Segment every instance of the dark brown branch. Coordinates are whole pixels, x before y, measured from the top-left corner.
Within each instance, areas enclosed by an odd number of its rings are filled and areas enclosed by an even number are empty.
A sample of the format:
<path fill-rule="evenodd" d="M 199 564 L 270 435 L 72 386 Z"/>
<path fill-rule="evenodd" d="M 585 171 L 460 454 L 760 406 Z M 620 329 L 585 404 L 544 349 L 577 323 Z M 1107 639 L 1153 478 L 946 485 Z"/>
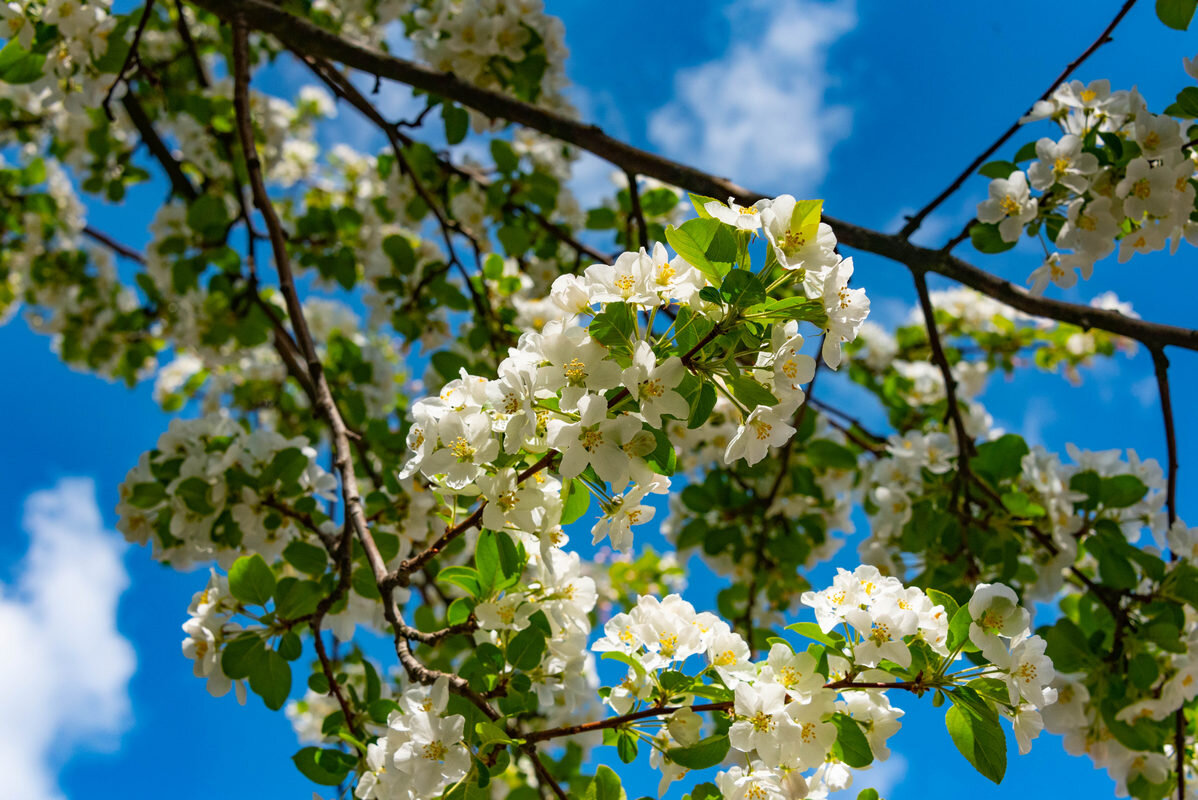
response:
<path fill-rule="evenodd" d="M 630 199 L 630 213 L 636 224 L 639 238 L 639 247 L 648 249 L 649 245 L 649 240 L 646 221 L 641 204 L 637 179 L 637 175 L 631 172 L 625 171 Z M 633 244 L 629 235 L 629 249 L 633 249 Z"/>
<path fill-rule="evenodd" d="M 411 573 L 417 570 L 441 552 L 453 541 L 467 531 L 481 523 L 483 512 L 488 503 L 484 500 L 465 520 L 448 529 L 431 544 L 419 553 L 403 561 L 395 572 L 388 576 L 388 583 L 395 585 L 404 585 Z M 540 460 L 517 475 L 517 483 L 521 483 L 533 475 L 548 467 L 558 454 L 556 450 L 549 450 Z"/>
<path fill-rule="evenodd" d="M 1176 503 L 1178 460 L 1174 418 L 1168 374 L 1169 362 L 1161 348 L 1152 348 L 1151 351 L 1161 404 L 1167 451 L 1167 483 L 1166 506 L 1168 524 L 1171 529 L 1177 519 L 1177 510 Z M 1176 763 L 1175 768 L 1177 775 L 1177 796 L 1179 800 L 1185 800 L 1186 795 L 1185 784 L 1186 719 L 1184 705 L 1175 712 L 1174 746 Z M 1179 558 L 1177 552 L 1171 552 L 1170 560 L 1175 561 Z"/>
<path fill-rule="evenodd" d="M 227 19 L 240 12 L 247 23 L 313 55 L 339 61 L 347 66 L 443 96 L 495 118 L 503 118 L 535 129 L 594 154 L 627 171 L 654 178 L 698 194 L 732 198 L 746 205 L 767 196 L 697 169 L 647 152 L 606 135 L 600 128 L 465 82 L 450 75 L 349 42 L 263 0 L 194 0 L 196 4 Z M 1028 291 L 950 255 L 915 245 L 901 238 L 825 216 L 842 244 L 936 273 L 973 288 L 1026 313 L 1125 336 L 1146 344 L 1172 345 L 1198 351 L 1198 330 L 1132 319 L 1116 312 L 1032 295 Z"/>
<path fill-rule="evenodd" d="M 958 471 L 967 478 L 969 473 L 968 461 L 974 450 L 971 437 L 967 434 L 957 398 L 957 387 L 956 380 L 942 346 L 924 273 L 920 270 L 912 268 L 912 274 L 925 320 L 933 362 L 938 366 L 944 380 L 946 393 L 946 410 L 945 423 L 951 422 L 956 434 L 959 454 L 958 463 Z"/>
<path fill-rule="evenodd" d="M 141 253 L 117 241 L 105 233 L 87 224 L 81 232 L 89 238 L 101 244 L 119 256 L 140 264 L 145 264 L 145 258 Z"/>
<path fill-rule="evenodd" d="M 125 80 L 125 76 L 132 64 L 138 60 L 138 53 L 140 42 L 152 12 L 155 0 L 147 0 L 144 7 L 128 51 L 122 64 L 113 82 L 109 87 L 101 104 L 104 111 L 109 120 L 114 120 L 110 107 L 112 96 L 117 86 Z"/>
<path fill-rule="evenodd" d="M 1151 348 L 1151 353 L 1160 396 L 1167 451 L 1167 487 L 1166 504 L 1168 523 L 1171 527 L 1177 519 L 1177 480 L 1178 460 L 1177 445 L 1172 402 L 1168 375 L 1169 361 L 1160 348 Z"/>
<path fill-rule="evenodd" d="M 927 205 L 910 217 L 899 233 L 902 238 L 907 239 L 917 230 L 928 215 L 963 185 L 965 181 L 1020 129 L 1022 123 L 1017 120 L 993 143 L 970 163 L 960 175 L 943 191 Z M 1110 35 L 1137 0 L 1127 0 L 1113 19 L 1096 39 L 1075 59 L 1071 62 L 1040 97 L 1038 101 L 1047 100 L 1070 75 L 1101 46 L 1111 40 Z"/>
<path fill-rule="evenodd" d="M 569 726 L 532 732 L 523 736 L 527 742 L 532 743 L 617 727 L 639 720 L 667 716 L 688 707 L 695 713 L 712 712 L 731 712 L 735 706 L 733 700 L 688 706 L 657 706 L 615 717 Z M 880 682 L 856 682 L 851 677 L 827 683 L 822 688 L 837 690 L 895 689 L 911 691 L 919 695 L 930 686 L 921 679 L 914 681 Z"/>
<path fill-rule="evenodd" d="M 173 193 L 179 195 L 189 202 L 195 200 L 198 194 L 191 182 L 183 172 L 180 164 L 155 130 L 145 110 L 132 92 L 128 90 L 121 101 L 134 126 L 138 131 L 142 140 L 166 173 L 171 185 Z"/>

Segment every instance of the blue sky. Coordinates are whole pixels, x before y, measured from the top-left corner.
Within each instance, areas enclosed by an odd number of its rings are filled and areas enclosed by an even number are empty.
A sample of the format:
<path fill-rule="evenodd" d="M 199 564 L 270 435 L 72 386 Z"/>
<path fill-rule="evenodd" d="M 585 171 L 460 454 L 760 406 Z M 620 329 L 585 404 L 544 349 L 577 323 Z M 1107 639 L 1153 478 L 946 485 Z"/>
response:
<path fill-rule="evenodd" d="M 602 3 L 558 3 L 552 8 L 566 23 L 575 100 L 585 116 L 637 144 L 694 163 L 763 191 L 823 197 L 831 215 L 889 230 L 934 195 L 1028 105 L 1113 16 L 1119 2 L 906 3 L 788 0 L 770 2 L 659 4 L 612 0 Z M 0 769 L 14 763 L 73 800 L 151 797 L 167 790 L 173 798 L 309 797 L 312 787 L 289 763 L 296 746 L 286 719 L 252 698 L 244 710 L 231 698 L 211 699 L 179 651 L 187 602 L 204 581 L 203 573 L 180 574 L 152 563 L 145 550 L 116 548 L 100 528 L 113 526 L 117 484 L 168 423 L 143 385 L 132 391 L 65 368 L 20 318 L 0 328 L 0 349 L 9 359 L 0 412 L 9 422 L 0 479 L 0 620 L 30 620 L 29 639 L 4 644 L 51 654 L 38 682 L 8 654 L 1 659 L 0 702 L 8 691 L 40 699 L 31 715 L 0 714 Z M 1161 423 L 1146 352 L 1089 371 L 1081 388 L 1054 376 L 993 377 L 984 399 L 998 423 L 1059 450 L 1070 440 L 1085 448 L 1134 447 L 1142 454 L 1163 458 Z M 891 800 L 969 794 L 978 799 L 1012 794 L 1110 797 L 1114 785 L 1087 760 L 1067 757 L 1055 737 L 1041 736 L 1029 757 L 1012 754 L 1005 784 L 993 787 L 957 756 L 943 728 L 942 712 L 904 697 L 904 728 L 890 741 L 896 758 L 882 781 Z M 1110 43 L 1078 72 L 1080 79 L 1110 78 L 1114 88 L 1137 87 L 1159 109 L 1187 82 L 1180 59 L 1193 55 L 1193 37 L 1163 28 L 1146 1 L 1133 10 Z M 1058 296 L 1081 302 L 1112 289 L 1147 318 L 1187 325 L 1186 305 L 1175 301 L 1196 289 L 1184 249 L 1176 262 L 1145 256 L 1125 265 L 1102 261 L 1092 280 Z M 115 627 L 100 614 L 83 632 L 56 628 L 53 601 L 30 588 L 40 560 L 25 557 L 31 538 L 43 545 L 62 529 L 61 516 L 77 537 L 64 556 L 88 554 L 86 606 L 102 610 L 116 604 Z M 906 269 L 874 257 L 857 255 L 857 275 L 870 294 L 880 322 L 900 320 L 913 298 Z M 135 192 L 123 208 L 94 207 L 88 221 L 135 246 L 142 245 L 161 185 Z M 977 178 L 926 223 L 925 241 L 936 245 L 961 228 L 986 186 Z M 1021 283 L 1038 262 L 1036 250 L 1022 247 L 996 258 L 958 251 L 988 269 Z M 1177 421 L 1182 450 L 1180 511 L 1191 518 L 1195 471 L 1185 460 L 1198 426 L 1183 410 Z M 1180 410 L 1195 390 L 1195 357 L 1174 352 L 1173 390 Z M 607 168 L 583 161 L 577 189 L 590 198 L 609 186 Z M 628 787 L 631 797 L 652 793 L 656 780 L 639 770 Z M 46 674 L 65 685 L 90 687 L 88 696 L 42 688 Z M 31 494 L 54 489 L 28 507 L 58 506 L 61 515 L 25 514 Z M 1023 142 L 1052 132 L 1048 127 L 1017 135 L 1007 155 Z M 120 570 L 98 569 L 107 558 L 123 558 L 128 587 Z M 687 596 L 700 607 L 710 606 L 711 593 L 697 589 Z M 856 563 L 851 544 L 838 563 Z M 614 762 L 614 752 L 604 748 L 597 757 Z M 59 484 L 76 475 L 94 482 Z M 871 407 L 852 409 L 870 419 Z"/>

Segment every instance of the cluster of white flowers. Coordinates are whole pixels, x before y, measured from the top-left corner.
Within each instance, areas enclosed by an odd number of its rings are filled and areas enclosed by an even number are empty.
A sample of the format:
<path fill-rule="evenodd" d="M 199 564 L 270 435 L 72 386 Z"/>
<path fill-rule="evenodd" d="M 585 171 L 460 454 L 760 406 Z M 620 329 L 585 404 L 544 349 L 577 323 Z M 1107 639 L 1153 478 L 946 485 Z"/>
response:
<path fill-rule="evenodd" d="M 1029 279 L 1034 293 L 1042 293 L 1050 282 L 1065 289 L 1076 284 L 1078 272 L 1088 280 L 1096 262 L 1118 250 L 1120 264 L 1135 254 L 1159 251 L 1167 246 L 1175 253 L 1182 240 L 1198 243 L 1198 225 L 1190 220 L 1195 208 L 1195 151 L 1188 147 L 1182 124 L 1171 116 L 1151 114 L 1137 90 L 1111 91 L 1108 80 L 1097 80 L 1087 84 L 1076 80 L 1060 85 L 1049 100 L 1039 101 L 1023 122 L 1051 119 L 1063 129 L 1061 139 L 1041 138 L 1035 145 L 1036 161 L 1024 172 L 1018 169 L 990 183 L 988 199 L 979 204 L 976 215 L 981 222 L 995 224 L 1004 242 L 1016 242 L 1026 225 L 1049 214 L 1059 227 L 1054 250 Z M 1098 156 L 1106 147 L 1111 157 L 1102 163 Z M 1124 157 L 1130 147 L 1135 156 L 1128 160 Z"/>
<path fill-rule="evenodd" d="M 215 697 L 222 697 L 235 687 L 238 702 L 244 705 L 246 701 L 246 688 L 243 680 L 233 681 L 226 676 L 221 666 L 221 649 L 225 643 L 242 632 L 242 627 L 230 619 L 238 610 L 239 605 L 229 592 L 227 579 L 212 569 L 207 587 L 194 595 L 188 610 L 190 617 L 181 627 L 187 635 L 182 644 L 183 655 L 192 660 L 195 677 L 207 678 L 207 690 Z"/>
<path fill-rule="evenodd" d="M 921 590 L 881 574 L 875 567 L 863 566 L 852 572 L 841 569 L 829 588 L 803 594 L 802 603 L 814 609 L 819 628 L 827 635 L 843 626 L 845 636 L 826 650 L 827 668 L 815 654 L 795 651 L 788 643 L 774 641 L 766 657 L 756 662 L 746 642 L 715 614 L 700 612 L 679 596 L 642 596 L 630 611 L 612 616 L 592 650 L 615 654 L 630 665 L 626 678 L 606 691 L 605 701 L 617 714 L 626 714 L 651 701 L 659 681 L 654 674 L 664 670 L 685 672 L 692 657 L 703 659 L 701 674 L 712 674 L 732 692 L 730 746 L 746 754 L 749 767 L 732 767 L 716 778 L 726 796 L 753 798 L 822 796 L 852 784 L 851 770 L 831 754 L 838 732 L 832 716 L 842 713 L 859 723 L 876 760 L 889 758 L 887 739 L 899 729 L 902 711 L 890 705 L 883 683 L 896 680 L 884 666 L 910 667 L 913 647 L 918 641 L 951 662 L 961 652 L 962 644 L 950 651 L 948 612 Z M 1055 702 L 1053 666 L 1044 655 L 1045 640 L 1029 634 L 1029 615 L 1008 587 L 980 584 L 967 609 L 973 621 L 969 637 L 992 664 L 967 670 L 971 680 L 979 670 L 1007 681 L 1010 707 L 1018 712 L 1017 731 L 1028 732 L 1039 723 L 1038 710 Z M 665 745 L 693 745 L 701 736 L 702 720 L 686 706 L 669 716 L 654 763 L 663 773 L 662 790 L 686 772 L 665 755 Z"/>
<path fill-rule="evenodd" d="M 60 102 L 73 114 L 86 117 L 86 112 L 99 107 L 113 79 L 111 74 L 100 72 L 93 62 L 105 54 L 109 45 L 109 39 L 118 21 L 111 13 L 111 2 L 107 0 L 85 3 L 74 0 L 15 0 L 0 5 L 0 25 L 5 39 L 16 42 L 25 50 L 32 49 L 37 22 L 57 27 L 58 37 L 45 59 L 42 77 L 21 87 L 16 93 L 31 102 L 17 105 L 23 109 L 27 105 L 43 108 Z"/>
<path fill-rule="evenodd" d="M 368 746 L 366 759 L 369 769 L 360 775 L 354 794 L 361 800 L 413 800 L 437 797 L 445 787 L 462 779 L 471 767 L 471 752 L 463 741 L 464 716 L 444 714 L 448 698 L 447 679 L 442 678 L 431 687 L 412 686 L 399 697 L 400 710 L 391 712 L 386 733 Z"/>
<path fill-rule="evenodd" d="M 539 611 L 545 613 L 551 631 L 546 638 L 547 647 L 537 668 L 524 671 L 532 680 L 532 690 L 537 694 L 537 713 L 546 719 L 546 726 L 571 724 L 585 720 L 594 709 L 598 683 L 593 657 L 585 648 L 591 629 L 589 615 L 596 605 L 597 595 L 595 579 L 583 573 L 583 563 L 577 553 L 554 549 L 538 552 L 532 548 L 524 587 L 503 593 L 501 597 L 480 603 L 473 609 L 480 628 L 474 633 L 475 642 L 497 644 L 512 634 L 523 630 L 531 624 L 530 618 Z M 537 541 L 526 534 L 521 537 L 526 545 L 536 546 Z"/>
<path fill-rule="evenodd" d="M 545 13 L 541 0 L 481 0 L 464 4 L 453 0 L 423 0 L 412 15 L 416 28 L 410 33 L 418 55 L 437 70 L 450 73 L 484 88 L 510 92 L 550 108 L 572 114 L 573 110 L 563 94 L 567 83 L 564 66 L 568 52 L 564 40 L 564 27 L 559 19 Z M 470 110 L 476 130 L 489 129 L 493 123 L 486 116 Z"/>
<path fill-rule="evenodd" d="M 151 540 L 155 558 L 181 568 L 215 559 L 225 569 L 243 552 L 259 553 L 269 560 L 277 558 L 290 539 L 302 533 L 298 524 L 269 505 L 280 489 L 278 473 L 259 483 L 280 454 L 294 455 L 296 492 L 330 500 L 337 488 L 336 479 L 316 463 L 315 452 L 302 437 L 289 439 L 273 431 L 260 429 L 250 432 L 224 414 L 210 414 L 194 420 L 173 419 L 153 451 L 144 453 L 121 485 L 117 527 L 129 541 L 144 545 Z M 328 533 L 337 532 L 330 522 Z"/>

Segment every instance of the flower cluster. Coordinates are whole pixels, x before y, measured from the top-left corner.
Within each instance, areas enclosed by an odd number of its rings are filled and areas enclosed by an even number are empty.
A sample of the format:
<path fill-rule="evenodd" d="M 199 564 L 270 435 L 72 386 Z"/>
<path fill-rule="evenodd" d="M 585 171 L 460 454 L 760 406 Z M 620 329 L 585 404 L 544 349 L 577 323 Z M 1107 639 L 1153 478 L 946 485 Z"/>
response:
<path fill-rule="evenodd" d="M 232 681 L 222 669 L 220 658 L 223 645 L 242 632 L 242 627 L 230 618 L 239 610 L 239 605 L 229 592 L 227 579 L 212 569 L 207 587 L 195 594 L 188 608 L 189 618 L 181 627 L 187 635 L 182 644 L 183 655 L 192 660 L 195 677 L 207 678 L 207 690 L 213 697 L 222 697 L 235 687 L 238 702 L 244 706 L 246 699 L 246 686 L 243 680 Z"/>
<path fill-rule="evenodd" d="M 144 544 L 151 540 L 156 559 L 181 567 L 214 560 L 226 569 L 242 552 L 259 553 L 270 559 L 277 558 L 291 539 L 302 534 L 300 525 L 283 511 L 283 499 L 305 496 L 313 510 L 315 497 L 332 498 L 337 481 L 315 462 L 315 452 L 304 439 L 286 437 L 263 428 L 251 432 L 219 412 L 192 420 L 174 419 L 152 452 L 145 452 L 120 487 L 118 528 L 129 541 Z"/>
<path fill-rule="evenodd" d="M 1001 243 L 1015 243 L 1026 226 L 1031 234 L 1043 230 L 1055 248 L 1029 278 L 1033 293 L 1042 293 L 1050 282 L 1065 289 L 1076 284 L 1078 272 L 1088 280 L 1096 262 L 1117 251 L 1120 264 L 1136 253 L 1149 253 L 1169 247 L 1175 253 L 1182 240 L 1198 241 L 1198 229 L 1190 218 L 1195 210 L 1195 153 L 1179 121 L 1169 114 L 1152 114 L 1136 89 L 1112 91 L 1106 79 L 1085 84 L 1076 80 L 1060 85 L 1048 100 L 1039 101 L 1023 121 L 1053 120 L 1064 132 L 1060 139 L 1042 138 L 1015 157 L 1019 161 L 1034 159 L 1025 172 L 1013 164 L 987 165 L 1004 175 L 992 177 L 988 198 L 977 206 L 978 221 L 994 227 Z"/>
<path fill-rule="evenodd" d="M 689 704 L 692 698 L 730 698 L 715 705 L 730 713 L 727 740 L 731 747 L 746 754 L 749 767 L 731 767 L 716 779 L 726 796 L 793 797 L 846 788 L 852 781 L 851 770 L 888 757 L 887 739 L 899 729 L 902 711 L 890 705 L 889 689 L 946 690 L 956 704 L 974 695 L 957 695 L 954 686 L 978 686 L 983 680 L 1001 679 L 1001 695 L 987 687 L 988 696 L 1006 713 L 1017 717 L 1017 735 L 1031 732 L 1039 722 L 1038 710 L 1054 703 L 1054 666 L 1044 654 L 1045 641 L 1028 630 L 1029 615 L 1010 588 L 1002 585 L 979 585 L 968 605 L 960 609 L 948 595 L 931 596 L 865 565 L 852 572 L 841 569 L 829 588 L 803 595 L 803 603 L 814 609 L 817 624 L 799 623 L 790 627 L 818 642 L 804 652 L 785 641 L 774 641 L 765 657 L 757 661 L 744 639 L 715 614 L 697 611 L 678 595 L 640 597 L 632 610 L 612 617 L 592 649 L 629 665 L 622 683 L 604 690 L 606 703 L 619 715 L 641 716 L 637 708 L 661 706 L 663 696 L 682 708 L 662 710 L 668 722 L 655 739 L 655 764 L 663 773 L 662 790 L 694 764 L 703 724 Z M 974 665 L 953 673 L 948 669 L 965 650 L 981 654 Z M 846 742 L 857 739 L 868 752 L 851 753 Z"/>
<path fill-rule="evenodd" d="M 354 795 L 361 800 L 411 800 L 436 797 L 447 786 L 464 778 L 471 765 L 471 753 L 463 742 L 464 716 L 444 714 L 449 696 L 447 681 L 442 679 L 430 687 L 414 686 L 403 693 L 399 700 L 400 709 L 392 712 L 388 718 L 386 733 L 368 746 L 366 760 L 369 770 L 361 774 Z"/>

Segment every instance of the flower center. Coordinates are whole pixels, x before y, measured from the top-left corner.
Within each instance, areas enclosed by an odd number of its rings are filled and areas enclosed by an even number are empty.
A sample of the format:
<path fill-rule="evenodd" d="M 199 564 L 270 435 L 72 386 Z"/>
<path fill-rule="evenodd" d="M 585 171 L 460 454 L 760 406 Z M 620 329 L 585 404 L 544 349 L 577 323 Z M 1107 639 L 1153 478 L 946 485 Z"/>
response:
<path fill-rule="evenodd" d="M 425 745 L 422 750 L 422 757 L 432 761 L 442 761 L 447 753 L 447 747 L 437 739 Z"/>
<path fill-rule="evenodd" d="M 659 377 L 640 382 L 639 387 L 642 397 L 659 398 L 664 394 L 664 388 Z"/>
<path fill-rule="evenodd" d="M 893 640 L 887 624 L 882 622 L 875 622 L 873 625 L 869 634 L 869 638 L 875 645 L 880 646 Z"/>
<path fill-rule="evenodd" d="M 453 456 L 457 459 L 459 463 L 466 463 L 471 462 L 477 450 L 463 437 L 459 435 L 451 444 L 449 448 Z"/>
<path fill-rule="evenodd" d="M 565 376 L 569 382 L 576 385 L 584 381 L 587 377 L 586 366 L 580 359 L 573 358 L 563 366 Z"/>
<path fill-rule="evenodd" d="M 750 718 L 750 722 L 755 730 L 760 733 L 768 733 L 772 731 L 776 724 L 772 716 L 767 714 L 763 711 L 759 711 L 754 716 Z"/>
<path fill-rule="evenodd" d="M 1014 216 L 1019 214 L 1021 210 L 1021 206 L 1011 194 L 1006 194 L 1000 202 L 1000 207 L 1004 214 L 1008 216 Z"/>
<path fill-rule="evenodd" d="M 1138 199 L 1146 199 L 1150 197 L 1151 193 L 1151 186 L 1148 178 L 1141 178 L 1132 186 L 1132 192 Z"/>

